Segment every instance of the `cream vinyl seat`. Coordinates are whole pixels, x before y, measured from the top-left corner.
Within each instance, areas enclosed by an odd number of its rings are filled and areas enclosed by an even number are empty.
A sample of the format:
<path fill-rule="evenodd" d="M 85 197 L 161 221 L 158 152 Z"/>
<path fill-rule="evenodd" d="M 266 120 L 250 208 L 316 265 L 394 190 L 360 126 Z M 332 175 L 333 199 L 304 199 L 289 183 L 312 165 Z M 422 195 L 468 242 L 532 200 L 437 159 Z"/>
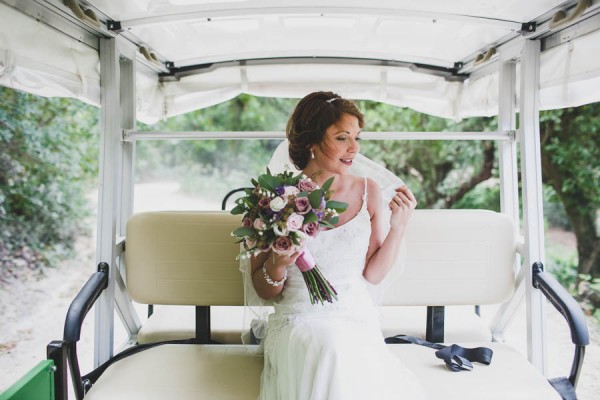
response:
<path fill-rule="evenodd" d="M 402 316 L 396 318 L 394 312 L 401 308 L 408 308 L 410 313 L 425 306 L 453 306 L 502 303 L 512 295 L 514 286 L 515 234 L 512 222 L 504 215 L 488 211 L 466 210 L 418 211 L 411 221 L 406 237 L 407 257 L 406 268 L 392 290 L 387 291 L 382 306 L 383 330 L 398 333 L 411 333 Z M 240 249 L 229 234 L 239 223 L 239 218 L 223 212 L 154 212 L 134 215 L 127 224 L 126 264 L 128 293 L 136 302 L 150 304 L 188 306 L 211 306 L 218 310 L 235 307 L 226 319 L 235 335 L 242 327 L 239 310 L 243 303 L 243 285 L 235 256 Z M 115 362 L 99 377 L 86 396 L 89 400 L 110 399 L 255 399 L 258 394 L 262 362 L 259 347 L 230 344 L 164 344 L 144 350 Z M 494 349 L 493 361 L 488 367 L 476 363 L 473 372 L 449 373 L 442 361 L 436 358 L 432 349 L 410 344 L 389 344 L 390 348 L 424 384 L 432 399 L 561 399 L 548 382 L 521 354 L 504 344 L 489 341 L 460 341 L 466 347 L 488 346 Z"/>
<path fill-rule="evenodd" d="M 461 298 L 464 286 L 478 281 L 483 273 L 479 265 L 488 262 L 488 268 L 497 272 L 491 276 L 498 276 L 500 286 L 495 286 L 485 304 L 499 303 L 501 299 L 492 294 L 509 295 L 512 291 L 512 271 L 501 267 L 514 259 L 514 235 L 510 231 L 512 225 L 508 219 L 498 214 L 480 210 L 425 211 L 417 210 L 406 238 L 408 253 L 407 267 L 401 279 L 408 278 L 411 284 L 405 284 L 395 290 L 389 289 L 380 310 L 380 319 L 383 333 L 385 337 L 400 333 L 425 338 L 426 303 L 408 299 L 414 294 L 433 291 L 429 284 L 440 280 L 435 275 L 446 274 L 451 270 L 463 274 L 451 282 L 443 281 L 443 285 L 452 285 L 447 288 L 439 288 L 441 293 L 455 293 L 455 301 L 448 296 L 438 295 L 439 305 L 454 305 L 446 308 L 444 335 L 446 341 L 491 341 L 491 331 L 484 321 L 475 314 L 473 307 L 463 307 L 469 304 L 483 304 L 474 297 L 468 297 L 471 291 L 468 287 Z M 190 338 L 196 336 L 195 313 L 193 307 L 158 307 L 139 332 L 137 339 L 140 344 L 176 339 Z M 248 329 L 250 321 L 244 318 L 243 307 L 213 307 L 211 309 L 211 338 L 217 342 L 227 344 L 241 344 L 241 331 Z M 173 218 L 186 219 L 188 214 L 193 219 L 194 213 L 166 213 L 152 213 L 152 219 Z M 498 245 L 497 254 L 505 254 L 502 258 L 490 253 L 482 256 L 482 240 L 488 240 L 485 244 L 490 249 Z M 239 217 L 232 216 L 227 218 L 231 231 L 239 225 Z M 500 224 L 502 228 L 490 237 L 490 231 L 497 229 L 492 223 Z M 475 275 L 470 274 L 469 267 L 477 270 Z M 181 236 L 189 236 L 186 232 L 179 230 Z M 414 273 L 420 268 L 424 269 L 418 274 Z M 403 295 L 398 295 L 398 290 L 402 291 Z M 477 289 L 486 292 L 484 288 Z M 419 283 L 414 285 L 416 279 Z"/>

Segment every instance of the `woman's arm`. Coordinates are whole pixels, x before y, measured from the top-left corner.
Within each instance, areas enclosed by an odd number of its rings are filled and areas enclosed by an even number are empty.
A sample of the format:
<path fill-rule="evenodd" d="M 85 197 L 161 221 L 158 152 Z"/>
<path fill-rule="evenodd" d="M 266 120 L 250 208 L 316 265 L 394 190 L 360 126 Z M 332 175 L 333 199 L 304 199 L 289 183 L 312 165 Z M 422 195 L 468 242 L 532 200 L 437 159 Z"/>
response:
<path fill-rule="evenodd" d="M 264 299 L 271 299 L 277 296 L 282 292 L 284 285 L 275 286 L 269 283 L 266 278 L 264 271 L 272 281 L 276 282 L 282 280 L 286 274 L 286 269 L 288 265 L 294 264 L 299 254 L 296 252 L 289 256 L 281 255 L 270 251 L 266 253 L 261 253 L 251 258 L 251 274 L 254 287 L 258 295 Z M 265 271 L 262 270 L 264 265 Z"/>
<path fill-rule="evenodd" d="M 413 211 L 417 204 L 416 200 L 414 196 L 407 186 L 402 186 L 396 189 L 396 196 L 392 199 L 388 205 L 392 213 L 390 220 L 390 230 L 386 236 L 384 232 L 381 207 L 382 202 L 381 195 L 381 191 L 377 184 L 369 179 L 368 182 L 368 206 L 371 217 L 371 235 L 365 268 L 363 274 L 366 280 L 373 284 L 379 284 L 386 276 L 398 255 L 400 244 L 404 236 L 406 228 Z"/>

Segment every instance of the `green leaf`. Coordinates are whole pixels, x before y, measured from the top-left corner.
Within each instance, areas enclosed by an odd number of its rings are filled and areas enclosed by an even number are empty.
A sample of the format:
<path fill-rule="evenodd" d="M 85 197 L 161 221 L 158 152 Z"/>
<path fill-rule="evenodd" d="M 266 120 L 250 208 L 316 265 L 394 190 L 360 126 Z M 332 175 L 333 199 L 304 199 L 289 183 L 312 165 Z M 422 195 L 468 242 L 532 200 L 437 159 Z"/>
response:
<path fill-rule="evenodd" d="M 333 225 L 335 225 L 339 223 L 339 216 L 338 218 L 337 216 L 332 218 L 328 221 L 327 222 Z"/>
<path fill-rule="evenodd" d="M 334 210 L 338 212 L 343 212 L 347 209 L 348 205 L 348 203 L 331 200 L 330 200 L 326 202 L 326 207 Z"/>
<path fill-rule="evenodd" d="M 245 209 L 245 207 L 241 205 L 238 205 L 231 210 L 231 214 L 235 215 L 239 215 L 244 213 Z"/>
<path fill-rule="evenodd" d="M 334 177 L 331 177 L 322 185 L 321 189 L 324 191 L 328 191 L 333 183 Z"/>
<path fill-rule="evenodd" d="M 281 180 L 271 175 L 267 174 L 263 174 L 258 177 L 258 182 L 260 186 L 273 192 L 275 191 L 275 188 L 281 185 Z"/>
<path fill-rule="evenodd" d="M 256 235 L 256 230 L 252 228 L 245 227 L 241 227 L 236 229 L 231 233 L 237 237 L 241 237 L 250 236 Z"/>
<path fill-rule="evenodd" d="M 311 211 L 304 216 L 304 219 L 303 224 L 305 224 L 318 221 L 318 218 L 315 213 Z"/>
<path fill-rule="evenodd" d="M 335 228 L 335 226 L 329 222 L 324 220 L 323 220 L 318 224 L 321 226 L 323 226 L 329 228 Z"/>
<path fill-rule="evenodd" d="M 313 208 L 319 208 L 321 203 L 322 193 L 320 190 L 316 190 L 311 193 L 310 193 L 308 197 L 310 203 Z"/>

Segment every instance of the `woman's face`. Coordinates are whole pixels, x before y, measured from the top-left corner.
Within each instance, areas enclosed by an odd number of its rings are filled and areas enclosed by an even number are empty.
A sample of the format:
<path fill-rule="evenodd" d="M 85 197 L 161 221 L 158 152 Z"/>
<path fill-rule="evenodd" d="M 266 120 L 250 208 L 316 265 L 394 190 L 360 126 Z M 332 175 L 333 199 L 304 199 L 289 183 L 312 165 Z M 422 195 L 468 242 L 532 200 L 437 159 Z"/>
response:
<path fill-rule="evenodd" d="M 315 158 L 314 160 L 320 168 L 335 174 L 342 174 L 347 173 L 353 162 L 354 158 L 358 153 L 360 148 L 359 143 L 361 130 L 358 120 L 355 116 L 348 114 L 343 114 L 339 121 L 327 129 L 322 141 L 313 147 Z"/>

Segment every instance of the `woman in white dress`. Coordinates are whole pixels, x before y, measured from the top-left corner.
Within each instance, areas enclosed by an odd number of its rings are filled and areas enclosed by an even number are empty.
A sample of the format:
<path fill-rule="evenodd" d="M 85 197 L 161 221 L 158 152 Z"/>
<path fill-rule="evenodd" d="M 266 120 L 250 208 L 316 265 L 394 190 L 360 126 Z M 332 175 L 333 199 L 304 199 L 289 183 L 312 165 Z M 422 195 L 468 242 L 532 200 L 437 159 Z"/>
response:
<path fill-rule="evenodd" d="M 387 349 L 382 336 L 375 307 L 367 289 L 368 284 L 379 284 L 385 277 L 397 256 L 406 227 L 417 202 L 407 186 L 400 186 L 388 206 L 391 211 L 388 233 L 381 208 L 381 190 L 373 180 L 348 174 L 359 148 L 360 133 L 364 123 L 363 116 L 354 103 L 330 92 L 316 92 L 308 95 L 299 102 L 288 123 L 287 130 L 290 158 L 297 168 L 320 185 L 333 176 L 332 199 L 348 203 L 348 209 L 340 215 L 338 227 L 323 231 L 307 245 L 324 275 L 336 289 L 339 300 L 332 303 L 311 305 L 301 271 L 294 265 L 299 253 L 286 256 L 272 252 L 259 254 L 251 260 L 251 279 L 257 294 L 264 299 L 272 299 L 276 311 L 269 318 L 264 343 L 265 364 L 261 384 L 261 400 L 423 399 L 423 391 L 415 376 Z"/>

